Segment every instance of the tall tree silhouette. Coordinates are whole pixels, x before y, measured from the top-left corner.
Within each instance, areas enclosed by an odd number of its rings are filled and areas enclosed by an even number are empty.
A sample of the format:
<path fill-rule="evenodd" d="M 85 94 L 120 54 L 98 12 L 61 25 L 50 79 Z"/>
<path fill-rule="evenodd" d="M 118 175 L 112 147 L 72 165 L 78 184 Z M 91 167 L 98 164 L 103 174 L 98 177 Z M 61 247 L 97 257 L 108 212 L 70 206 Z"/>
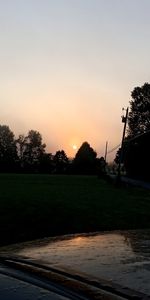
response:
<path fill-rule="evenodd" d="M 56 174 L 57 173 L 61 173 L 61 174 L 66 172 L 67 170 L 68 165 L 69 161 L 67 156 L 65 152 L 64 151 L 64 150 L 59 151 L 61 150 L 57 151 L 53 158 L 54 166 Z"/>
<path fill-rule="evenodd" d="M 45 149 L 46 145 L 44 144 L 42 144 L 42 137 L 40 133 L 36 131 L 32 130 L 30 130 L 27 136 L 26 136 L 23 140 L 21 136 L 20 142 L 21 140 L 20 147 L 20 148 L 23 152 L 20 151 L 21 157 L 21 159 L 26 169 L 26 171 L 38 171 L 40 164 L 42 158 L 45 152 Z"/>
<path fill-rule="evenodd" d="M 15 140 L 13 132 L 12 132 L 8 126 L 4 125 L 0 125 L 0 171 L 2 172 L 7 171 L 5 172 L 11 171 L 12 173 L 15 169 L 15 166 L 17 159 L 16 143 Z"/>
<path fill-rule="evenodd" d="M 127 175 L 131 177 L 149 180 L 150 178 L 149 174 L 150 164 L 149 152 L 150 150 L 150 141 L 149 143 L 150 131 L 150 84 L 146 82 L 143 86 L 139 87 L 135 87 L 131 93 L 132 99 L 130 102 L 130 110 L 128 120 L 128 134 L 124 142 L 122 160 L 123 164 L 124 163 Z M 119 150 L 116 155 L 115 161 L 118 162 L 120 154 Z"/>
<path fill-rule="evenodd" d="M 18 139 L 16 139 L 17 151 L 19 162 L 21 169 L 25 168 L 24 167 L 26 158 L 24 154 L 25 154 L 26 150 L 27 142 L 27 137 L 26 137 L 23 135 L 19 135 Z"/>
<path fill-rule="evenodd" d="M 129 130 L 128 132 L 129 136 L 135 136 L 135 135 L 143 133 L 150 129 L 150 85 L 149 83 L 145 83 L 143 86 L 139 87 L 135 87 L 131 94 L 132 98 L 132 99 L 130 102 L 130 109 L 129 116 L 128 120 Z"/>
<path fill-rule="evenodd" d="M 54 167 L 53 156 L 51 153 L 43 153 L 41 157 L 40 158 L 39 163 L 39 167 L 38 169 L 40 173 L 47 173 L 49 174 L 53 172 L 54 171 Z"/>
<path fill-rule="evenodd" d="M 82 174 L 90 174 L 95 173 L 96 161 L 97 154 L 89 144 L 88 142 L 84 142 L 79 149 L 76 154 L 73 164 L 76 172 Z"/>

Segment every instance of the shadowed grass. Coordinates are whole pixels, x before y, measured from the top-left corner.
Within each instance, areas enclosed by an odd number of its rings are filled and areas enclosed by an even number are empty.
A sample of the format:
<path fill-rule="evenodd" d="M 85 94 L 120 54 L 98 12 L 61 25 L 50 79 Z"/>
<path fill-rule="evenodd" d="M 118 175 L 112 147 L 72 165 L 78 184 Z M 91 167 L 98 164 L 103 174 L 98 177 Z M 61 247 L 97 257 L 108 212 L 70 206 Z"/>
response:
<path fill-rule="evenodd" d="M 61 176 L 39 175 L 26 175 L 0 174 L 0 227 L 1 245 L 21 241 L 42 237 L 69 233 L 94 231 L 101 230 L 124 229 L 133 229 L 150 227 L 150 192 L 140 189 L 133 188 L 123 189 L 125 188 L 118 189 L 111 185 L 93 176 Z"/>

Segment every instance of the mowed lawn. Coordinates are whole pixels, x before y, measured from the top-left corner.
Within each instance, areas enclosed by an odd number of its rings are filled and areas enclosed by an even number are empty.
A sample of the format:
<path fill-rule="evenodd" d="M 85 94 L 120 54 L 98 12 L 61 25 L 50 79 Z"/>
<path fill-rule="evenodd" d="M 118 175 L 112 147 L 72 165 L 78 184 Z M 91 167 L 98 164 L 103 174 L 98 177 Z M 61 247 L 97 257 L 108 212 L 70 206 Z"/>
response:
<path fill-rule="evenodd" d="M 98 231 L 104 230 L 123 229 L 150 228 L 150 192 L 145 190 L 134 188 L 118 188 L 101 180 L 94 176 L 62 176 L 40 175 L 28 175 L 0 174 L 0 245 L 12 243 L 43 237 L 71 233 Z"/>

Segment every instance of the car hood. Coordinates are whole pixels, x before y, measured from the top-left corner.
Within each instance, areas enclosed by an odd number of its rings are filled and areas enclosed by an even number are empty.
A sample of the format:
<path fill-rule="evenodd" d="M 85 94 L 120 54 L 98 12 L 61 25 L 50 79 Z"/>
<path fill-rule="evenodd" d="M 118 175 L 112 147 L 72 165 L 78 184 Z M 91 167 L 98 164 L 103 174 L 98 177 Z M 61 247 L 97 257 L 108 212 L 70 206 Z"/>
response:
<path fill-rule="evenodd" d="M 149 285 L 150 271 L 150 256 L 149 254 L 150 230 L 139 231 L 121 231 L 86 234 L 72 235 L 60 237 L 48 238 L 1 248 L 1 264 L 6 266 L 11 269 L 37 277 L 44 282 L 49 282 L 73 293 L 78 293 L 77 299 L 81 295 L 90 299 L 97 299 L 113 297 L 119 297 L 127 299 L 131 299 L 137 297 L 141 299 L 150 297 L 150 289 Z"/>

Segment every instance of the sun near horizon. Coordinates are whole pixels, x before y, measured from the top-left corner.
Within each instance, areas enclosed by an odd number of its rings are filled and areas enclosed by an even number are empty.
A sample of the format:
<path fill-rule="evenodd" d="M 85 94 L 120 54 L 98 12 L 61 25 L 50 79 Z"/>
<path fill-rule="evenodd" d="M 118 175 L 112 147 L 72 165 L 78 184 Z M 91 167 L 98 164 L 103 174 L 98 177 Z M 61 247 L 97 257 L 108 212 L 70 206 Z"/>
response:
<path fill-rule="evenodd" d="M 73 150 L 77 150 L 77 145 L 75 144 L 72 146 Z"/>
<path fill-rule="evenodd" d="M 69 157 L 73 157 L 76 151 L 84 141 L 87 141 L 100 157 L 104 155 L 106 140 L 110 150 L 120 143 L 122 133 L 121 114 L 122 107 L 127 107 L 131 99 L 130 95 L 135 86 L 141 86 L 144 82 L 148 82 L 150 77 L 149 59 L 150 47 L 149 34 L 150 20 L 149 16 L 150 4 L 149 0 L 128 0 L 124 1 L 94 0 L 71 1 L 67 0 L 45 1 L 43 6 L 42 1 L 29 0 L 23 1 L 0 1 L 0 15 L 1 19 L 0 36 L 1 40 L 0 55 L 0 76 L 1 80 L 0 95 L 0 123 L 8 125 L 15 135 L 25 134 L 32 129 L 40 132 L 47 147 L 47 152 L 53 153 L 62 148 Z M 111 160 L 116 153 L 112 153 L 107 159 Z"/>

